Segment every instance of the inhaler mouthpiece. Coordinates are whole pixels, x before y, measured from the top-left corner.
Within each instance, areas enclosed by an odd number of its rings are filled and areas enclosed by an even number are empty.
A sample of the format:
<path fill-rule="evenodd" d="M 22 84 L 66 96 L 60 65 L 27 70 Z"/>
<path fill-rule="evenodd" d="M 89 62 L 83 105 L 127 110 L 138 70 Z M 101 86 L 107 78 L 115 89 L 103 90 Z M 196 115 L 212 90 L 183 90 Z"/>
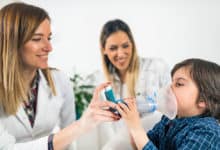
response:
<path fill-rule="evenodd" d="M 151 94 L 146 96 L 145 99 L 144 103 L 140 103 L 136 105 L 138 105 L 138 109 L 140 112 L 141 113 L 151 113 L 157 110 L 166 116 L 170 119 L 174 119 L 176 117 L 177 113 L 177 105 L 176 98 L 170 86 L 162 88 L 156 92 L 151 93 Z"/>

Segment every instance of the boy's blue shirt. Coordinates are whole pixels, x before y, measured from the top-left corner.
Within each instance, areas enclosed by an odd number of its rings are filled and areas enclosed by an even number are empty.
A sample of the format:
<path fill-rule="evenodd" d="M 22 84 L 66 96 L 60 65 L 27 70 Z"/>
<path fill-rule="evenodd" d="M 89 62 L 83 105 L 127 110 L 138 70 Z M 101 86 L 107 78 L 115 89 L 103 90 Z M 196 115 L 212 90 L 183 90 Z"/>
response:
<path fill-rule="evenodd" d="M 157 150 L 155 149 L 164 150 L 207 150 L 220 150 L 220 126 L 216 119 L 211 117 L 193 116 L 195 117 L 182 118 L 171 120 L 170 121 L 167 117 L 163 116 L 160 122 L 156 124 L 154 128 L 147 133 L 147 134 L 149 138 L 149 142 L 144 146 L 143 150 Z"/>

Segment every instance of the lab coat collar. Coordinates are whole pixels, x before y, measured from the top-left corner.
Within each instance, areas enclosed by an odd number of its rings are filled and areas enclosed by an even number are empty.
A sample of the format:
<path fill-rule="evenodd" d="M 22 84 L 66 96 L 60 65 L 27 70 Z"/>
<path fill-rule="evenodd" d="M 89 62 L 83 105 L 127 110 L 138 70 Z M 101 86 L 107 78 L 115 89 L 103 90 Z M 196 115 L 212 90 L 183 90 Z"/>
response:
<path fill-rule="evenodd" d="M 49 88 L 48 83 L 44 75 L 41 70 L 37 70 L 39 71 L 39 82 L 38 89 L 37 104 L 37 108 L 36 113 L 35 120 L 33 128 L 32 128 L 27 115 L 26 114 L 24 109 L 22 105 L 20 106 L 16 115 L 16 117 L 25 127 L 28 131 L 32 133 L 32 132 L 36 127 L 37 129 L 38 123 L 39 125 L 41 120 L 42 122 L 42 119 L 40 118 L 44 117 L 47 106 L 48 102 L 47 104 L 48 99 L 51 99 L 52 95 L 51 89 Z"/>

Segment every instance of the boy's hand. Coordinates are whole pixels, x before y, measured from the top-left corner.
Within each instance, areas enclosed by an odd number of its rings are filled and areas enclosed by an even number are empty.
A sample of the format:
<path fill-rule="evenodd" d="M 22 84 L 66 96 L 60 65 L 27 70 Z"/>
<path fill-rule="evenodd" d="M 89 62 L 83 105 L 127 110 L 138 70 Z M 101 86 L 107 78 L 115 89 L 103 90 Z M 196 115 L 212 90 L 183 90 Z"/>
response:
<path fill-rule="evenodd" d="M 124 101 L 126 103 L 119 102 L 117 106 L 116 107 L 120 114 L 124 120 L 126 124 L 130 130 L 135 129 L 139 127 L 141 127 L 141 123 L 139 115 L 139 112 L 137 110 L 135 98 L 128 98 L 124 99 Z"/>
<path fill-rule="evenodd" d="M 122 103 L 124 102 L 119 102 L 116 107 L 120 114 L 124 120 L 130 132 L 132 145 L 135 143 L 135 144 L 138 149 L 138 150 L 142 150 L 144 146 L 149 140 L 147 136 L 143 127 L 142 127 L 139 115 L 139 112 L 137 111 L 136 102 L 134 98 L 126 98 L 128 99 L 124 99 L 124 100 L 126 104 Z"/>

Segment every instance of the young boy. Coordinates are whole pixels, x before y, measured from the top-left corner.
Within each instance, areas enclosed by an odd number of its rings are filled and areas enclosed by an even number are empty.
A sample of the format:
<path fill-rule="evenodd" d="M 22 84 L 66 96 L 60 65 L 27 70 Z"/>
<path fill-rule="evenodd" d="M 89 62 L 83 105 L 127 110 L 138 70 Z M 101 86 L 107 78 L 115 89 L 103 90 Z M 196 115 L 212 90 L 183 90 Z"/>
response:
<path fill-rule="evenodd" d="M 170 121 L 166 116 L 163 116 L 160 122 L 155 125 L 153 129 L 146 134 L 141 126 L 140 120 L 134 99 L 126 99 L 127 106 L 122 103 L 118 104 L 117 108 L 126 123 L 136 146 L 139 150 L 152 150 L 156 149 L 167 150 L 183 149 L 198 150 L 198 149 L 205 150 L 205 149 L 212 150 L 220 150 L 220 127 L 219 123 L 220 119 L 220 65 L 200 59 L 188 59 L 175 65 L 171 73 L 172 79 L 172 83 L 171 87 L 176 97 L 177 101 L 178 110 L 176 118 Z"/>

